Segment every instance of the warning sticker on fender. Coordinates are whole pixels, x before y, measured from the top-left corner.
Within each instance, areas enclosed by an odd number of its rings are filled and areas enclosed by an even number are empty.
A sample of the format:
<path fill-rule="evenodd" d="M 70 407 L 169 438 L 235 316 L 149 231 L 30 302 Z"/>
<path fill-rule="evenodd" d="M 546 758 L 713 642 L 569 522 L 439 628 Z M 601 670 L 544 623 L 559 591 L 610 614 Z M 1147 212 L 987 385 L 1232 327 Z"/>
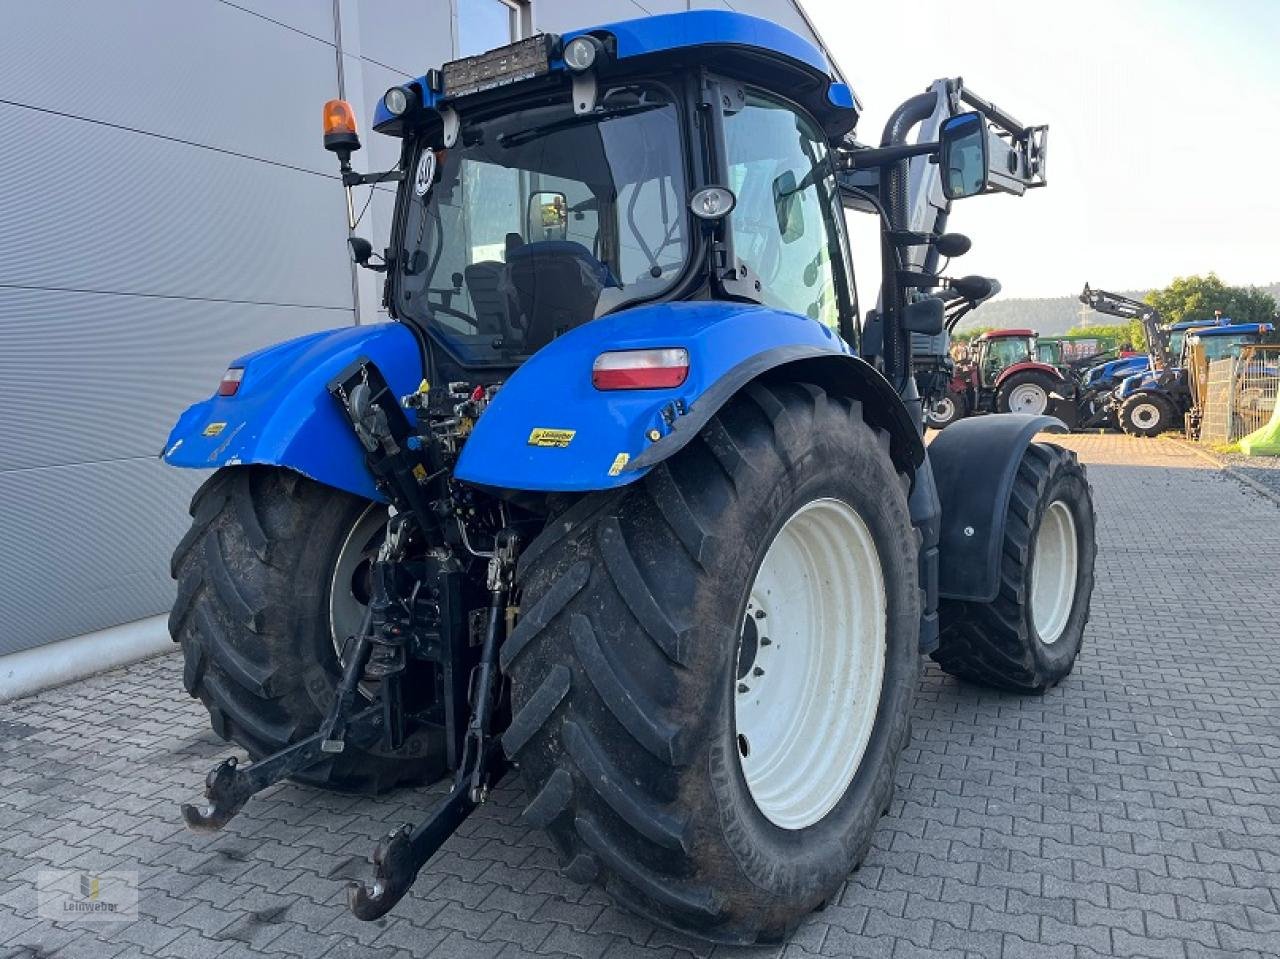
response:
<path fill-rule="evenodd" d="M 576 434 L 575 430 L 544 428 L 534 428 L 530 434 L 528 441 L 528 445 L 547 448 L 564 448 L 569 446 Z"/>

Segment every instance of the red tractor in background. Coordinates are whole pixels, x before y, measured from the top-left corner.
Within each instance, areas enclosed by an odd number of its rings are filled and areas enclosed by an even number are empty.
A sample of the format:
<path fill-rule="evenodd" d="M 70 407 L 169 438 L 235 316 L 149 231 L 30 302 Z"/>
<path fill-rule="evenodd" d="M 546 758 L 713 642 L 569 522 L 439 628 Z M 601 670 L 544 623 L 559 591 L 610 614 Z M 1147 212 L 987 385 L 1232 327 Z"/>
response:
<path fill-rule="evenodd" d="M 1037 332 L 1029 329 L 1004 329 L 986 332 L 975 339 L 964 355 L 955 360 L 955 371 L 946 395 L 929 406 L 926 416 L 927 424 L 934 429 L 941 429 L 955 421 L 975 413 L 1008 412 L 1037 414 L 1054 413 L 1059 406 L 1073 405 L 1070 399 L 1075 393 L 1073 385 L 1058 368 L 1037 360 Z"/>

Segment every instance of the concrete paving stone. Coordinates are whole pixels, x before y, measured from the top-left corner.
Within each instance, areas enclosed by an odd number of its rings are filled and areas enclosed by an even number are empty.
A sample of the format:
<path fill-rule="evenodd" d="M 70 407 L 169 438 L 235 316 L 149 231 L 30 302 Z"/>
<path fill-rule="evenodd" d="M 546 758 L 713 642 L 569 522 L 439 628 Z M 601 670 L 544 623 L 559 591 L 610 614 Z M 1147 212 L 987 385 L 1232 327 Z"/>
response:
<path fill-rule="evenodd" d="M 576 959 L 600 959 L 603 955 L 614 943 L 614 937 L 576 930 L 568 925 L 552 924 L 552 932 L 543 943 L 540 951 L 545 955 L 564 955 L 576 957 Z"/>

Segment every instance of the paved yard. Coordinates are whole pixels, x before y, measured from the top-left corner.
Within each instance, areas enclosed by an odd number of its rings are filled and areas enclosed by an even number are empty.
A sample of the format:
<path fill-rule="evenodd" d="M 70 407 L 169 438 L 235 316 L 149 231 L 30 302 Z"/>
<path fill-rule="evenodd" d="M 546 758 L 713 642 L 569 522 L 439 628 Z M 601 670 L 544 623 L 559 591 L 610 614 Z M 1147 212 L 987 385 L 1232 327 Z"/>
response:
<path fill-rule="evenodd" d="M 1100 516 L 1099 586 L 1085 648 L 1073 677 L 1043 698 L 1022 698 L 966 688 L 929 666 L 921 686 L 912 743 L 900 772 L 898 796 L 866 864 L 825 911 L 810 917 L 785 950 L 738 950 L 739 955 L 1034 957 L 1280 955 L 1280 630 L 1275 599 L 1280 565 L 1280 509 L 1173 443 L 1093 436 L 1070 439 L 1089 464 Z M 453 837 L 404 902 L 384 921 L 362 925 L 339 906 L 347 878 L 366 874 L 363 862 L 377 835 L 416 815 L 428 799 L 421 791 L 376 800 L 340 797 L 285 784 L 259 797 L 220 836 L 200 837 L 181 829 L 177 803 L 198 796 L 204 771 L 229 750 L 209 732 L 203 708 L 183 694 L 175 655 L 0 707 L 0 956 L 109 958 L 113 956 L 499 956 L 663 957 L 728 953 L 681 939 L 610 907 L 603 895 L 561 877 L 545 840 L 518 825 L 519 791 L 509 783 Z M 90 871 L 133 869 L 141 873 L 140 918 L 133 923 L 40 923 L 36 917 L 36 872 L 51 867 Z"/>

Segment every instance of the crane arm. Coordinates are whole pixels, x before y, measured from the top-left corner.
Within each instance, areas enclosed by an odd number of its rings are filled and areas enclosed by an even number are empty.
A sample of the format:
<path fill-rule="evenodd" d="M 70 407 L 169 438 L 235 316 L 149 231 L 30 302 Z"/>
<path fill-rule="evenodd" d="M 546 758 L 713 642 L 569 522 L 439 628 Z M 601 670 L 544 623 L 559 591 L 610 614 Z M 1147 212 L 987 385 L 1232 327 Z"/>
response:
<path fill-rule="evenodd" d="M 1162 370 L 1170 368 L 1173 364 L 1170 352 L 1168 335 L 1162 328 L 1160 313 L 1156 308 L 1144 302 L 1105 290 L 1094 290 L 1087 283 L 1079 298 L 1081 302 L 1100 313 L 1128 320 L 1136 319 L 1140 321 L 1147 340 L 1148 353 L 1155 368 Z"/>

